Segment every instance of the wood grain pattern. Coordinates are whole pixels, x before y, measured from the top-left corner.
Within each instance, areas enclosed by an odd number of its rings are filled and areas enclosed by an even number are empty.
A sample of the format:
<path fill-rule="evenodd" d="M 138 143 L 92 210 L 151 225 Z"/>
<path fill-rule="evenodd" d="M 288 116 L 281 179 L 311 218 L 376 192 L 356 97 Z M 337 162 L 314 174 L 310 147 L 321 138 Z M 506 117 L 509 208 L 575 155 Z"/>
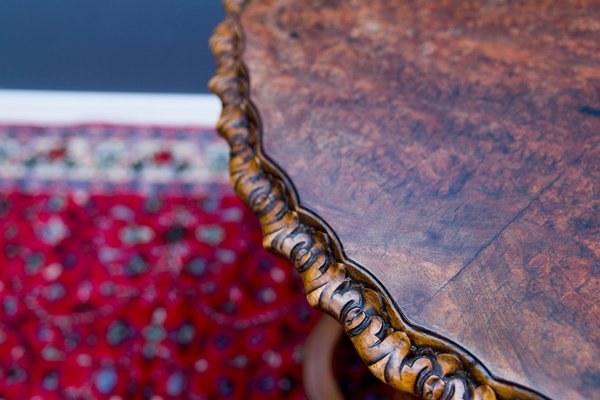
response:
<path fill-rule="evenodd" d="M 519 388 L 518 383 L 553 398 L 594 398 L 599 396 L 600 356 L 599 264 L 600 54 L 599 2 L 421 2 L 399 1 L 251 0 L 241 16 L 241 2 L 228 1 L 229 16 L 212 41 L 220 66 L 212 86 L 226 104 L 220 129 L 232 145 L 232 175 L 237 192 L 258 212 L 265 229 L 265 245 L 291 259 L 304 275 L 309 301 L 347 325 L 357 349 L 376 375 L 398 388 L 434 398 L 536 398 L 536 394 Z M 466 348 L 496 376 L 514 384 L 499 384 L 462 348 Z M 257 147 L 261 129 L 264 153 L 286 172 L 290 183 Z M 260 115 L 261 125 L 249 102 L 248 92 Z M 241 54 L 240 41 L 243 26 L 245 49 Z M 364 271 L 343 255 L 367 267 Z"/>

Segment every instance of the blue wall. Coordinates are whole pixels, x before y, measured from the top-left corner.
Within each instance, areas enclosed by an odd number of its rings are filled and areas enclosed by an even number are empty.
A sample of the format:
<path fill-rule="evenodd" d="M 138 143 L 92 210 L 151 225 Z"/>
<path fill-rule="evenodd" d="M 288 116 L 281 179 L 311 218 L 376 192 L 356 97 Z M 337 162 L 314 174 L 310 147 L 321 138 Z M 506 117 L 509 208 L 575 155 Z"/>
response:
<path fill-rule="evenodd" d="M 0 0 L 0 88 L 158 92 L 207 92 L 207 82 L 215 67 L 207 45 L 209 35 L 222 17 L 221 0 Z"/>

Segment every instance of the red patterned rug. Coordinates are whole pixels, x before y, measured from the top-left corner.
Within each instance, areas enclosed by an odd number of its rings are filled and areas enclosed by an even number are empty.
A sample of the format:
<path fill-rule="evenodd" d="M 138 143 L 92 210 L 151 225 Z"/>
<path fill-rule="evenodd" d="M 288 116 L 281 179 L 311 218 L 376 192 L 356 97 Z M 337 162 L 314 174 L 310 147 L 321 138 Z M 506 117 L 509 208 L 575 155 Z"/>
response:
<path fill-rule="evenodd" d="M 62 128 L 0 127 L 0 399 L 227 399 L 304 398 L 301 373 L 302 345 L 319 316 L 307 305 L 299 277 L 287 263 L 261 249 L 261 231 L 254 216 L 229 190 L 227 175 L 227 148 L 212 130 L 88 125 Z M 363 366 L 338 375 L 357 398 L 386 398 L 387 391 L 362 381 L 371 379 Z M 354 357 L 348 349 L 342 359 L 350 365 Z"/>

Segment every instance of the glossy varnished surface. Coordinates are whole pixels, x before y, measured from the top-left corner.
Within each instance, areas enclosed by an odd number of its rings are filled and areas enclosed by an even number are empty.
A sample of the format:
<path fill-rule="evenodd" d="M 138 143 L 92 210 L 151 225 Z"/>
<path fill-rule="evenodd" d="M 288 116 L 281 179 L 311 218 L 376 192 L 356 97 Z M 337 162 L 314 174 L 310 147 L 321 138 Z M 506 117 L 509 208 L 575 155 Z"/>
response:
<path fill-rule="evenodd" d="M 252 98 L 263 123 L 263 150 L 291 177 L 303 206 L 315 211 L 338 235 L 346 255 L 368 269 L 384 285 L 409 321 L 460 344 L 483 362 L 495 376 L 526 386 L 554 398 L 590 398 L 599 395 L 599 275 L 600 43 L 600 2 L 559 2 L 527 5 L 505 2 L 452 2 L 251 0 L 242 15 L 245 44 L 243 59 L 249 71 Z"/>

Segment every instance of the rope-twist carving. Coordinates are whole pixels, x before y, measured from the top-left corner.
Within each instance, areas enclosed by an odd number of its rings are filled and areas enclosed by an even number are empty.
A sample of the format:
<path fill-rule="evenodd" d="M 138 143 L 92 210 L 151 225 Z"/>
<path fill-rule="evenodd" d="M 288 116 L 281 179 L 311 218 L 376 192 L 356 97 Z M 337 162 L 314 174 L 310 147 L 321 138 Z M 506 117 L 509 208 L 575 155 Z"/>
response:
<path fill-rule="evenodd" d="M 243 40 L 239 19 L 245 0 L 225 0 L 227 17 L 216 29 L 211 39 L 211 48 L 217 61 L 217 71 L 210 83 L 211 90 L 220 97 L 223 103 L 222 114 L 217 127 L 219 132 L 228 142 L 231 148 L 230 168 L 231 180 L 237 194 L 258 216 L 263 229 L 265 247 L 291 261 L 303 278 L 308 301 L 311 305 L 337 319 L 344 327 L 361 357 L 375 376 L 393 387 L 428 399 L 453 400 L 466 399 L 489 400 L 508 397 L 498 393 L 490 384 L 477 382 L 467 370 L 458 356 L 429 346 L 416 346 L 407 333 L 392 326 L 381 296 L 377 291 L 349 276 L 347 265 L 335 257 L 328 237 L 324 230 L 304 221 L 291 205 L 282 180 L 265 169 L 262 161 L 255 151 L 259 126 L 248 96 L 248 77 L 241 58 Z M 521 398 L 538 398 L 528 392 L 515 390 Z"/>

